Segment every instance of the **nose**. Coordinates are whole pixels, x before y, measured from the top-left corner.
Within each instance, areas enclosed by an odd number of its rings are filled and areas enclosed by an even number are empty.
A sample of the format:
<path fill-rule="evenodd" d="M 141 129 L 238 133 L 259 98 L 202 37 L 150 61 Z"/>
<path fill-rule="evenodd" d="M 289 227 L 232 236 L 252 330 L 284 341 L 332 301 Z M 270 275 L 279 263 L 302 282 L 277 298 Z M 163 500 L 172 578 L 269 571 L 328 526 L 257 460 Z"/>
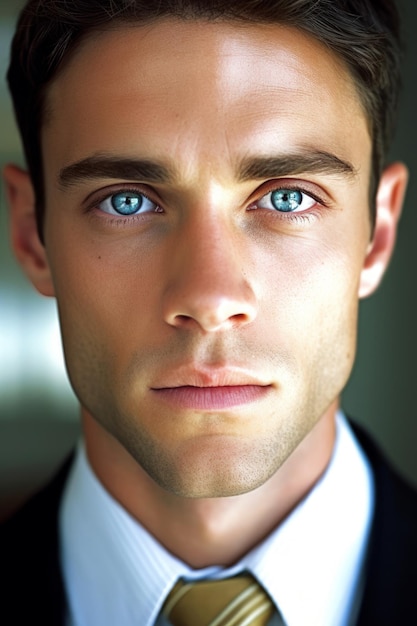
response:
<path fill-rule="evenodd" d="M 254 321 L 257 315 L 257 297 L 244 269 L 249 262 L 248 253 L 245 258 L 244 234 L 239 235 L 238 230 L 219 223 L 214 224 L 208 220 L 183 231 L 180 237 L 176 237 L 170 261 L 169 277 L 164 294 L 163 308 L 165 321 L 172 326 L 179 328 L 193 328 L 198 327 L 205 332 L 219 331 L 235 327 L 240 327 Z"/>

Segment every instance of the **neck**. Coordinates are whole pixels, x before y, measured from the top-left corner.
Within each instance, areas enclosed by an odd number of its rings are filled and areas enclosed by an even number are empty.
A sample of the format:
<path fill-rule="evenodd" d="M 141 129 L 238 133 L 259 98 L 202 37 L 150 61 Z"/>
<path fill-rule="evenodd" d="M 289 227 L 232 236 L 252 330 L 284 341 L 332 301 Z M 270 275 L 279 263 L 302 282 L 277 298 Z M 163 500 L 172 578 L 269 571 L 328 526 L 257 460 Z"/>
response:
<path fill-rule="evenodd" d="M 83 420 L 87 454 L 91 467 L 108 492 L 135 518 L 172 554 L 195 569 L 215 565 L 228 566 L 234 563 L 267 536 L 294 508 L 313 487 L 325 470 L 330 460 L 335 438 L 335 413 L 338 405 L 334 403 L 276 473 L 261 486 L 247 493 L 236 496 L 220 498 L 184 498 L 168 492 L 156 484 L 121 445 L 88 414 L 83 413 Z"/>

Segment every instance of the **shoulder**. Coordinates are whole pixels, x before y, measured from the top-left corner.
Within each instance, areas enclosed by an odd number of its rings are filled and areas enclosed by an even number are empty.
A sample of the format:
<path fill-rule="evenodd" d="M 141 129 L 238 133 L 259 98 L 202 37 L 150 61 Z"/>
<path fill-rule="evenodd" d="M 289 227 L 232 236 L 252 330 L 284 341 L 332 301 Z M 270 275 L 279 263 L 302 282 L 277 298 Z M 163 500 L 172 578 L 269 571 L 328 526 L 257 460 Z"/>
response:
<path fill-rule="evenodd" d="M 351 424 L 357 439 L 371 464 L 375 487 L 375 506 L 368 551 L 366 580 L 359 626 L 407 624 L 411 610 L 417 615 L 417 600 L 415 592 L 417 585 L 417 491 L 400 476 L 387 460 L 372 438 L 358 424 Z"/>
<path fill-rule="evenodd" d="M 10 610 L 16 619 L 15 623 L 24 623 L 27 618 L 26 611 L 30 610 L 32 616 L 39 616 L 44 625 L 61 624 L 60 616 L 64 608 L 64 594 L 59 563 L 58 513 L 63 490 L 72 461 L 72 456 L 47 486 L 29 500 L 18 512 L 0 525 L 0 551 L 3 570 L 2 604 L 10 602 Z M 22 600 L 17 605 L 15 601 L 17 589 Z"/>
<path fill-rule="evenodd" d="M 352 428 L 359 443 L 370 463 L 373 473 L 375 484 L 376 505 L 375 510 L 375 521 L 378 527 L 382 528 L 395 526 L 396 529 L 403 531 L 410 542 L 417 546 L 417 490 L 402 477 L 387 459 L 379 447 L 365 430 L 355 423 L 351 423 Z"/>

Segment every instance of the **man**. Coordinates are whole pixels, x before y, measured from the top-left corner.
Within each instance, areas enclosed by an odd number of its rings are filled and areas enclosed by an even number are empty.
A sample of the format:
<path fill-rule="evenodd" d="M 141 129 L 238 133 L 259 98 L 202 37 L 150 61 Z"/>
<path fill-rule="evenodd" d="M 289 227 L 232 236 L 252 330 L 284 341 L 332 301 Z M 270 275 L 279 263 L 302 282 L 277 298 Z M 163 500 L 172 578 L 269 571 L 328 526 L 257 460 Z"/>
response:
<path fill-rule="evenodd" d="M 29 169 L 5 168 L 14 252 L 39 293 L 57 298 L 68 375 L 81 406 L 83 441 L 54 483 L 31 502 L 1 533 L 6 575 L 6 604 L 18 585 L 22 600 L 13 604 L 9 623 L 93 625 L 214 624 L 361 625 L 414 624 L 417 499 L 392 472 L 364 433 L 352 428 L 339 410 L 339 398 L 354 362 L 358 301 L 376 290 L 391 257 L 407 179 L 405 165 L 384 163 L 395 116 L 399 79 L 398 17 L 392 2 L 216 1 L 129 2 L 32 0 L 20 16 L 8 75 Z M 248 578 L 253 586 L 223 603 L 220 583 L 192 582 L 222 580 L 243 585 Z M 177 622 L 176 613 L 191 597 L 195 607 Z M 216 593 L 203 610 L 203 596 L 210 587 Z M 237 606 L 243 618 L 226 619 Z M 243 598 L 256 594 L 250 609 Z"/>

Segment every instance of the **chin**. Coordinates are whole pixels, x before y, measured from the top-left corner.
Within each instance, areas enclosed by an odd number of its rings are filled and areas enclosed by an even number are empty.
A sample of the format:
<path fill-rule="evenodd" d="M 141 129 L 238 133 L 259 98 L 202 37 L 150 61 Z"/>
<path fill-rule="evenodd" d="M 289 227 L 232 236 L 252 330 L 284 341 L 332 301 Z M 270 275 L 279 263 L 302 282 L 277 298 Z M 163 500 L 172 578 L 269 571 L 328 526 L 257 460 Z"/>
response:
<path fill-rule="evenodd" d="M 253 443 L 245 443 L 230 437 L 212 437 L 185 443 L 175 453 L 160 451 L 149 454 L 150 450 L 148 446 L 146 458 L 135 455 L 136 460 L 155 482 L 163 489 L 178 496 L 188 498 L 214 498 L 238 496 L 256 489 L 269 480 L 281 464 L 281 460 L 272 457 L 269 453 Z"/>

